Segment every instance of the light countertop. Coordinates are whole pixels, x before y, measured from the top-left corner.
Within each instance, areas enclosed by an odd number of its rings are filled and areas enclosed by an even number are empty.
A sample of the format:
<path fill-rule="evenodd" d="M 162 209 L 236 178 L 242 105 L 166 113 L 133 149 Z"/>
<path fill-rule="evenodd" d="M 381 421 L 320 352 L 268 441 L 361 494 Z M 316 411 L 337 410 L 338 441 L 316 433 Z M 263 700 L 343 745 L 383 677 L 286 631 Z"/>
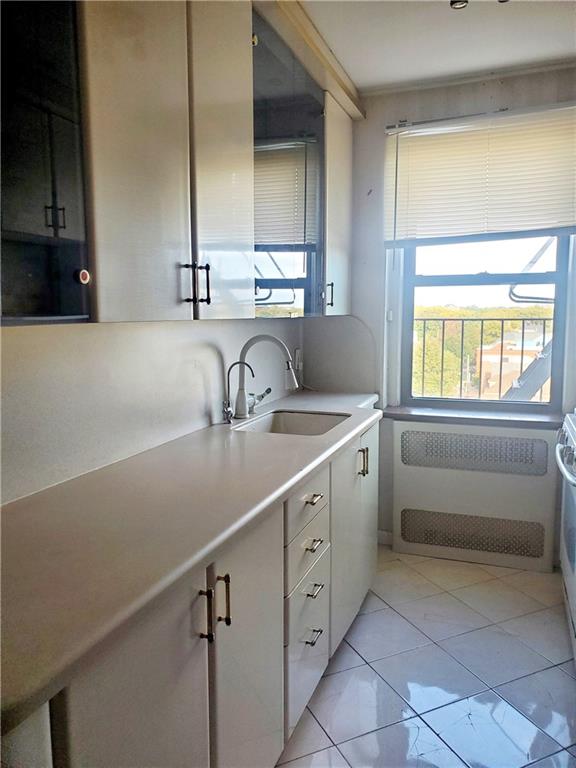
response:
<path fill-rule="evenodd" d="M 228 538 L 271 505 L 288 497 L 293 487 L 383 416 L 373 408 L 376 395 L 346 395 L 299 392 L 258 409 L 258 415 L 277 409 L 312 410 L 351 414 L 349 418 L 323 435 L 304 436 L 234 431 L 226 424 L 209 427 L 6 505 L 2 514 L 2 707 L 5 729 L 13 726 L 66 685 L 80 660 L 110 633 L 196 565 L 209 562 L 209 558 Z"/>

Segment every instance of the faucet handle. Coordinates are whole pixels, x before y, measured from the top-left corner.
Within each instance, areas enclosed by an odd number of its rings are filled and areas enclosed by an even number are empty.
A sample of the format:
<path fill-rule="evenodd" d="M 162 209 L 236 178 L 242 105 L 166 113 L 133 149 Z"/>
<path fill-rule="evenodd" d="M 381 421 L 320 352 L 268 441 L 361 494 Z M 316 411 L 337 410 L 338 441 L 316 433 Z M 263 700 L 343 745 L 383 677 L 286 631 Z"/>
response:
<path fill-rule="evenodd" d="M 258 395 L 254 393 L 248 393 L 248 397 L 250 398 L 249 403 L 249 414 L 253 413 L 256 406 L 268 395 L 273 391 L 269 386 L 265 391 Z"/>

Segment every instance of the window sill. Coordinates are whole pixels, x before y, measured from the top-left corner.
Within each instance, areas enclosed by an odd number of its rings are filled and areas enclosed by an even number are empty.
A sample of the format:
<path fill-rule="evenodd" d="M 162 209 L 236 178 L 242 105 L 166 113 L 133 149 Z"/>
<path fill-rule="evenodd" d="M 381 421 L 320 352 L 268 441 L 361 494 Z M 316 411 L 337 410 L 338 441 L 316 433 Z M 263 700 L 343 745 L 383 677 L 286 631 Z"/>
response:
<path fill-rule="evenodd" d="M 563 419 L 562 414 L 540 414 L 505 412 L 485 410 L 481 411 L 474 411 L 462 409 L 452 409 L 404 406 L 390 406 L 383 409 L 384 417 L 400 421 L 407 421 L 458 424 L 465 424 L 485 426 L 509 426 L 517 428 L 527 428 L 549 430 L 555 430 L 561 427 Z"/>

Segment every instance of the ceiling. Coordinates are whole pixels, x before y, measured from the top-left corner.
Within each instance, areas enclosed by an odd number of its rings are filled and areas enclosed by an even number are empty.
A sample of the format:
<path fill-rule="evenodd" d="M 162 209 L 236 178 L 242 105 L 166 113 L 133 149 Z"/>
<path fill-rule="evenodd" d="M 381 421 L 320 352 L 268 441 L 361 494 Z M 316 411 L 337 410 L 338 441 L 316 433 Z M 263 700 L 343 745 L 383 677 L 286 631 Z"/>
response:
<path fill-rule="evenodd" d="M 493 0 L 470 0 L 468 7 L 462 10 L 451 9 L 448 0 L 302 0 L 302 5 L 324 39 L 359 90 L 366 91 L 416 85 L 439 80 L 464 78 L 496 71 L 537 67 L 576 57 L 576 0 L 511 0 L 505 4 Z"/>

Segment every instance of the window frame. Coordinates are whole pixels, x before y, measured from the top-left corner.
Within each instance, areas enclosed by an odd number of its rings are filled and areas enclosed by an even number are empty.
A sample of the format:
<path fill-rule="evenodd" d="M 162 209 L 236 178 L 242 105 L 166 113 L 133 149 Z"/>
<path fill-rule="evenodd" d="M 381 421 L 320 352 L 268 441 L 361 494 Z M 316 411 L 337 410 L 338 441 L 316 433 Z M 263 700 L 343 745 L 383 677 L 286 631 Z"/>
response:
<path fill-rule="evenodd" d="M 403 251 L 401 354 L 400 397 L 403 406 L 414 408 L 432 408 L 445 411 L 486 411 L 509 413 L 560 414 L 562 409 L 563 377 L 565 346 L 567 289 L 570 237 L 565 227 L 552 231 L 529 231 L 440 238 L 418 241 L 407 241 L 402 245 Z M 554 329 L 552 347 L 550 401 L 546 403 L 480 399 L 414 396 L 412 390 L 414 295 L 416 287 L 451 286 L 513 285 L 550 284 L 555 286 L 554 312 L 553 317 Z M 497 240 L 538 238 L 544 234 L 557 238 L 557 259 L 555 272 L 454 274 L 424 276 L 415 274 L 416 252 L 417 246 L 463 243 Z"/>

